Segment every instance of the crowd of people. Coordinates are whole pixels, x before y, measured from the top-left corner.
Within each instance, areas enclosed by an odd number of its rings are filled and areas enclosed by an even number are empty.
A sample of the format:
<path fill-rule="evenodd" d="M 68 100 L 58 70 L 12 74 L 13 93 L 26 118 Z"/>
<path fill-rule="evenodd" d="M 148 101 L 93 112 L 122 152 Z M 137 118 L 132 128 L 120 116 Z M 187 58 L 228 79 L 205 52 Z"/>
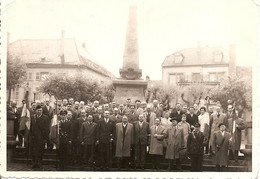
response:
<path fill-rule="evenodd" d="M 221 106 L 200 107 L 196 104 L 189 106 L 177 103 L 175 107 L 167 109 L 164 105 L 155 100 L 149 105 L 144 101 L 137 100 L 133 102 L 128 98 L 125 104 L 118 104 L 114 102 L 107 104 L 100 105 L 99 101 L 86 104 L 82 101 L 78 102 L 71 98 L 69 100 L 65 99 L 55 101 L 53 106 L 50 105 L 50 100 L 31 102 L 30 108 L 24 99 L 22 102 L 22 106 L 18 108 L 14 102 L 7 106 L 7 117 L 14 120 L 14 134 L 18 141 L 18 147 L 27 147 L 33 162 L 32 168 L 42 168 L 42 159 L 45 149 L 52 152 L 56 149 L 59 159 L 59 170 L 66 170 L 68 165 L 77 165 L 86 167 L 92 170 L 109 170 L 114 160 L 117 162 L 118 170 L 125 169 L 132 167 L 144 170 L 146 161 L 147 154 L 151 155 L 153 168 L 160 171 L 162 158 L 168 159 L 169 163 L 168 170 L 171 171 L 175 162 L 177 170 L 182 170 L 182 161 L 186 158 L 191 159 L 191 171 L 202 171 L 203 155 L 213 155 L 216 166 L 216 171 L 226 171 L 230 156 L 238 163 L 238 153 L 241 143 L 241 130 L 246 128 L 245 121 L 238 116 L 234 106 L 229 105 L 226 113 L 223 113 Z"/>

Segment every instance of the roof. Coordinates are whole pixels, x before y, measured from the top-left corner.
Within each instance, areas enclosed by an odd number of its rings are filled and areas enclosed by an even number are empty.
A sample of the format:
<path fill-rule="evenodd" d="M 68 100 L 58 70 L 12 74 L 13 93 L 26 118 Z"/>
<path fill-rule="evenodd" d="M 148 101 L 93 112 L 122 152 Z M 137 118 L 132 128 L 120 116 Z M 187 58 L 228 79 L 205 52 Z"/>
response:
<path fill-rule="evenodd" d="M 106 76 L 114 77 L 110 72 L 103 67 L 97 64 L 91 60 L 86 57 L 80 54 L 77 44 L 73 38 L 65 38 L 63 41 L 63 47 L 61 45 L 61 39 L 26 39 L 18 40 L 14 42 L 9 44 L 9 54 L 14 57 L 19 57 L 23 62 L 33 64 L 61 64 L 61 57 L 60 57 L 62 53 L 61 49 L 63 49 L 65 60 L 65 65 L 84 65 L 93 70 Z"/>
<path fill-rule="evenodd" d="M 173 66 L 192 65 L 196 65 L 215 64 L 227 64 L 229 61 L 229 53 L 226 49 L 219 47 L 210 47 L 206 46 L 208 47 L 196 48 L 186 48 L 182 50 L 176 52 L 166 57 L 162 65 L 164 67 Z"/>

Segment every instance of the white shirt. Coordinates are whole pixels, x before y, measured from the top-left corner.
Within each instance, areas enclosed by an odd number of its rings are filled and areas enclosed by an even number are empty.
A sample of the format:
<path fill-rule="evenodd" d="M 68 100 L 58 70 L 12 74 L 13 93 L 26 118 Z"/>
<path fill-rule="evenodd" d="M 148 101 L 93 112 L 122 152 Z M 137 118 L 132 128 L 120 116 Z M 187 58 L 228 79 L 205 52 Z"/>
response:
<path fill-rule="evenodd" d="M 127 125 L 127 123 L 123 123 L 123 127 L 126 127 Z"/>
<path fill-rule="evenodd" d="M 139 120 L 139 125 L 142 127 L 143 122 L 140 122 Z"/>
<path fill-rule="evenodd" d="M 234 119 L 233 124 L 232 134 L 233 132 L 234 134 L 236 127 L 236 123 Z"/>
<path fill-rule="evenodd" d="M 155 128 L 156 132 L 158 130 L 158 126 L 156 126 Z"/>
<path fill-rule="evenodd" d="M 109 118 L 104 118 L 106 123 L 110 122 L 109 121 Z"/>
<path fill-rule="evenodd" d="M 226 131 L 221 131 L 222 136 L 224 136 L 225 132 Z"/>

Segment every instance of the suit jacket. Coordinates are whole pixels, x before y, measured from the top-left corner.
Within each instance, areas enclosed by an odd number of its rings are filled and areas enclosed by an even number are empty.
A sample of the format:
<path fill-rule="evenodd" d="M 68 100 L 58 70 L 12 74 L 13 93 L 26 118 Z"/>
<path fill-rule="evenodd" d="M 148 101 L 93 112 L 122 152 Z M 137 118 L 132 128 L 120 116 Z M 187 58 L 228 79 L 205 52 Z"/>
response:
<path fill-rule="evenodd" d="M 142 126 L 139 125 L 139 121 L 137 121 L 133 123 L 134 129 L 134 142 L 137 146 L 140 142 L 141 145 L 147 145 L 148 143 L 148 138 L 150 134 L 150 128 L 148 123 L 144 121 L 143 122 Z"/>
<path fill-rule="evenodd" d="M 156 117 L 163 117 L 163 109 L 161 107 L 157 107 L 157 109 L 155 109 L 154 107 L 150 110 L 156 114 Z"/>
<path fill-rule="evenodd" d="M 123 130 L 123 126 L 122 122 L 116 124 L 116 136 L 115 134 L 116 140 L 116 152 L 115 156 L 118 157 L 130 157 L 131 155 L 131 146 L 134 142 L 134 136 L 133 125 L 130 123 L 128 123 L 126 129 L 125 134 L 124 136 Z"/>
<path fill-rule="evenodd" d="M 84 142 L 85 145 L 94 145 L 97 140 L 98 134 L 98 124 L 97 124 L 93 122 L 90 125 L 89 122 L 84 122 L 81 127 L 80 132 L 80 142 Z"/>
<path fill-rule="evenodd" d="M 102 119 L 98 121 L 98 128 L 99 134 L 98 138 L 100 143 L 110 143 L 110 139 L 114 139 L 115 133 L 115 121 L 114 121 L 110 119 L 108 123 L 106 123 L 104 119 Z"/>
<path fill-rule="evenodd" d="M 133 124 L 135 121 L 138 121 L 138 113 L 135 111 L 133 115 L 132 112 L 130 112 L 127 114 L 128 120 L 129 122 Z"/>
<path fill-rule="evenodd" d="M 198 124 L 198 115 L 194 114 L 193 115 L 191 118 L 191 114 L 187 114 L 187 121 L 189 124 L 194 126 L 197 122 Z"/>
<path fill-rule="evenodd" d="M 104 119 L 102 118 L 104 117 L 102 113 L 100 118 L 99 115 L 100 114 L 95 113 L 97 114 L 93 114 L 93 122 L 98 123 L 98 121 L 101 121 L 99 120 Z"/>
<path fill-rule="evenodd" d="M 179 114 L 177 110 L 174 110 L 171 114 L 170 112 L 170 116 L 171 118 L 176 117 L 178 122 L 180 122 L 182 117 L 182 114 L 184 114 L 184 112 L 180 110 Z"/>
<path fill-rule="evenodd" d="M 197 134 L 193 131 L 193 132 L 189 134 L 187 141 L 187 153 L 190 155 L 203 155 L 204 147 L 204 143 L 203 145 L 204 140 L 204 136 L 202 132 L 199 131 Z"/>

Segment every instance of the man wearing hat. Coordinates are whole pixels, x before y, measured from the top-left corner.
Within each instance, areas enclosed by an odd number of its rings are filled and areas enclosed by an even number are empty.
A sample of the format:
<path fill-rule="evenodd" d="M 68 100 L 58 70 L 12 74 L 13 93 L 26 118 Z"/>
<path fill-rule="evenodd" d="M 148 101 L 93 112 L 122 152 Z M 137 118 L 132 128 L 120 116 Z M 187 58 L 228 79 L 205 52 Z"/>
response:
<path fill-rule="evenodd" d="M 30 146 L 32 156 L 33 164 L 32 168 L 41 168 L 42 166 L 42 157 L 44 153 L 44 149 L 45 147 L 44 145 L 49 138 L 49 120 L 47 116 L 43 114 L 43 111 L 41 106 L 39 104 L 36 108 L 36 114 L 34 114 L 31 118 L 31 128 L 30 126 L 31 142 Z"/>
<path fill-rule="evenodd" d="M 191 171 L 193 172 L 197 172 L 202 171 L 203 152 L 204 148 L 204 136 L 202 132 L 200 130 L 200 124 L 198 123 L 197 122 L 194 126 L 194 130 L 189 135 L 187 141 L 187 153 L 188 155 L 191 159 Z"/>
<path fill-rule="evenodd" d="M 226 132 L 226 127 L 224 123 L 220 123 L 219 126 L 219 131 L 215 132 L 213 136 L 212 151 L 215 155 L 216 171 L 226 171 L 226 167 L 228 164 L 228 155 L 229 145 L 232 139 L 231 138 L 231 134 L 228 132 Z"/>
<path fill-rule="evenodd" d="M 178 127 L 178 121 L 176 117 L 173 117 L 171 120 L 172 124 L 173 125 L 165 130 L 164 135 L 167 140 L 167 145 L 165 158 L 168 159 L 169 159 L 169 165 L 168 170 L 172 170 L 173 161 L 175 161 L 178 170 L 181 170 L 180 153 L 181 150 L 184 149 L 184 138 L 183 129 Z"/>
<path fill-rule="evenodd" d="M 59 158 L 59 166 L 61 171 L 67 170 L 66 169 L 66 165 L 68 164 L 69 160 L 69 151 L 71 143 L 71 137 L 70 139 L 71 131 L 71 122 L 67 117 L 67 111 L 65 110 L 61 110 L 60 113 L 59 131 L 59 152 L 58 150 Z"/>

